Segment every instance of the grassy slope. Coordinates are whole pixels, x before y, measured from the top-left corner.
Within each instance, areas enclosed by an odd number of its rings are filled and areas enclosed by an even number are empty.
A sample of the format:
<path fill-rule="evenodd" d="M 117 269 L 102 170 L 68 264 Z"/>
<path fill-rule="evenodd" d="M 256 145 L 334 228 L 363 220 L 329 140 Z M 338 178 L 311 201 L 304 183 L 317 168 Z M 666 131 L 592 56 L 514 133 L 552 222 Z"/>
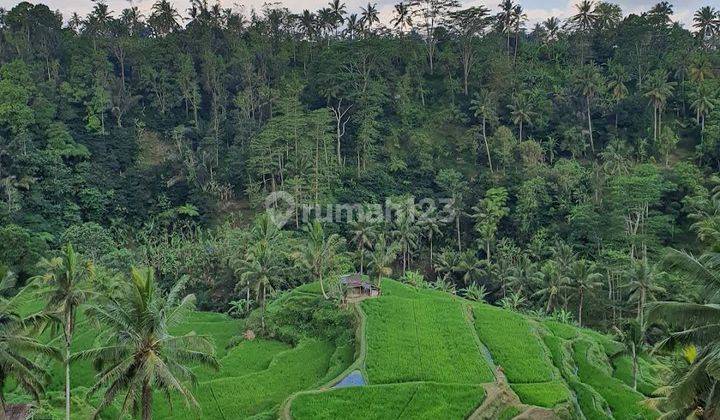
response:
<path fill-rule="evenodd" d="M 392 296 L 385 296 L 379 299 L 367 300 L 362 304 L 367 317 L 367 349 L 366 370 L 371 384 L 422 381 L 431 381 L 445 383 L 476 383 L 492 382 L 493 375 L 488 365 L 482 357 L 474 340 L 473 333 L 465 320 L 460 303 L 449 299 L 414 299 Z"/>
<path fill-rule="evenodd" d="M 326 392 L 300 394 L 293 403 L 291 414 L 294 419 L 388 419 L 462 419 L 467 417 L 484 399 L 484 389 L 477 385 L 459 385 L 431 383 L 402 383 L 338 389 Z"/>

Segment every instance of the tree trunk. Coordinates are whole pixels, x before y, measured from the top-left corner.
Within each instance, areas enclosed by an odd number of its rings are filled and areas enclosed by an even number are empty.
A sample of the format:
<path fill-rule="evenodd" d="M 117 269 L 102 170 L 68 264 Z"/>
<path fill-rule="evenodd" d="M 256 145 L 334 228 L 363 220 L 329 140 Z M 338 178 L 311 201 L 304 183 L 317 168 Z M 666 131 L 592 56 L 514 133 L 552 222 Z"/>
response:
<path fill-rule="evenodd" d="M 590 102 L 590 98 L 588 95 L 586 98 L 588 124 L 590 141 L 591 145 L 591 150 L 594 156 L 595 152 L 594 141 L 592 125 L 591 112 Z"/>
<path fill-rule="evenodd" d="M 637 392 L 637 388 L 638 364 L 636 348 L 634 342 L 631 346 L 632 356 L 632 363 L 633 385 L 633 389 Z"/>
<path fill-rule="evenodd" d="M 487 240 L 486 243 L 486 260 L 488 264 L 490 264 L 491 256 L 491 244 L 490 240 Z"/>
<path fill-rule="evenodd" d="M 584 294 L 582 290 L 582 288 L 579 293 L 579 298 L 578 317 L 578 323 L 581 328 L 582 326 L 582 322 L 583 306 Z"/>
<path fill-rule="evenodd" d="M 456 216 L 456 229 L 457 239 L 458 251 L 461 251 L 461 241 L 460 222 L 460 215 L 458 211 L 458 213 Z"/>
<path fill-rule="evenodd" d="M 263 284 L 262 288 L 261 303 L 261 328 L 264 333 L 265 329 L 265 287 Z"/>
<path fill-rule="evenodd" d="M 482 127 L 483 131 L 483 136 L 487 157 L 489 166 L 491 173 L 494 173 L 491 157 L 488 141 L 486 133 L 486 119 L 487 118 L 483 117 Z"/>
<path fill-rule="evenodd" d="M 324 299 L 328 300 L 328 297 L 325 291 L 324 286 L 322 270 L 320 270 L 319 277 L 318 275 L 321 288 L 322 296 L 323 294 Z"/>
<path fill-rule="evenodd" d="M 358 250 L 360 254 L 360 274 L 363 275 L 364 269 L 364 245 L 362 242 Z"/>
<path fill-rule="evenodd" d="M 65 372 L 65 410 L 66 420 L 70 420 L 71 391 L 70 388 L 71 384 L 70 379 L 70 358 L 73 329 L 72 320 L 72 313 L 68 310 L 65 316 L 65 358 L 64 362 Z"/>
<path fill-rule="evenodd" d="M 152 420 L 152 403 L 153 395 L 152 390 L 148 381 L 147 380 L 143 383 L 142 392 L 142 420 Z"/>
<path fill-rule="evenodd" d="M 432 232 L 429 236 L 429 242 L 430 260 L 430 264 L 432 268 L 433 260 L 433 237 Z"/>
<path fill-rule="evenodd" d="M 522 142 L 523 136 L 523 122 L 524 121 L 520 120 L 519 125 L 519 141 Z"/>

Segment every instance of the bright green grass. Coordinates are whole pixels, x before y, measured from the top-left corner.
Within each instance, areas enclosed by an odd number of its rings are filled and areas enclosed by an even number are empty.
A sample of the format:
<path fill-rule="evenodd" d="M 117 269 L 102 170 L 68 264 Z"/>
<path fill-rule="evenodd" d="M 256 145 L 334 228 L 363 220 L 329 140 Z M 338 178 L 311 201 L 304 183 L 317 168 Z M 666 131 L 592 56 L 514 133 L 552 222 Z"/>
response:
<path fill-rule="evenodd" d="M 310 419 L 375 419 L 380 420 L 409 419 L 466 419 L 484 399 L 484 388 L 476 385 L 457 385 L 430 383 L 403 383 L 378 385 L 337 389 L 325 392 L 302 394 L 296 397 L 291 406 L 292 417 L 297 420 Z"/>
<path fill-rule="evenodd" d="M 571 394 L 566 385 L 563 381 L 551 381 L 553 382 L 539 383 L 515 384 L 511 385 L 512 388 L 524 404 L 533 405 L 546 408 L 552 408 L 562 403 L 569 402 L 571 398 Z"/>
<path fill-rule="evenodd" d="M 157 397 L 154 409 L 154 417 L 158 419 L 201 419 L 245 418 L 261 413 L 273 410 L 292 393 L 318 385 L 318 383 L 326 373 L 335 347 L 327 342 L 306 339 L 293 349 L 277 354 L 267 369 L 235 377 L 226 377 L 201 383 L 193 392 L 201 407 L 201 411 L 189 409 L 179 402 L 179 398 L 174 398 L 174 410 L 171 412 L 166 402 Z"/>
<path fill-rule="evenodd" d="M 520 314 L 486 305 L 477 304 L 473 306 L 475 324 L 478 335 L 490 352 L 496 365 L 501 366 L 510 383 L 550 382 L 558 379 L 558 375 L 549 357 L 548 351 L 528 320 Z"/>
<path fill-rule="evenodd" d="M 656 412 L 640 404 L 644 397 L 639 393 L 634 391 L 620 380 L 611 376 L 603 367 L 609 365 L 603 350 L 597 343 L 585 340 L 578 340 L 573 345 L 573 356 L 578 368 L 578 377 L 584 383 L 593 387 L 608 403 L 616 419 L 652 419 L 659 416 Z"/>
<path fill-rule="evenodd" d="M 610 409 L 605 399 L 590 386 L 581 382 L 575 380 L 570 382 L 570 386 L 575 393 L 580 409 L 587 420 L 600 420 L 611 419 L 613 418 L 609 415 Z"/>
<path fill-rule="evenodd" d="M 448 293 L 431 289 L 416 289 L 415 287 L 396 281 L 387 278 L 382 280 L 382 295 L 387 296 L 400 297 L 414 299 L 453 299 L 454 297 Z"/>
<path fill-rule="evenodd" d="M 649 361 L 643 358 L 639 358 L 638 363 L 639 370 L 637 380 L 638 391 L 647 396 L 651 396 L 659 387 L 659 383 L 655 376 L 654 368 Z M 615 369 L 613 376 L 623 381 L 627 386 L 633 386 L 632 361 L 630 355 L 623 355 L 613 359 L 612 363 Z"/>
<path fill-rule="evenodd" d="M 378 299 L 365 300 L 362 304 L 367 317 L 367 346 L 366 369 L 371 384 L 422 381 L 431 381 L 447 383 L 477 383 L 492 382 L 493 374 L 481 355 L 471 329 L 464 317 L 460 303 L 449 299 L 410 299 L 385 296 Z"/>
<path fill-rule="evenodd" d="M 198 381 L 203 382 L 208 380 L 226 377 L 235 377 L 242 376 L 267 369 L 275 356 L 292 348 L 289 345 L 276 341 L 261 339 L 256 339 L 251 341 L 244 341 L 228 351 L 226 356 L 220 360 L 220 370 L 216 371 L 198 370 Z"/>

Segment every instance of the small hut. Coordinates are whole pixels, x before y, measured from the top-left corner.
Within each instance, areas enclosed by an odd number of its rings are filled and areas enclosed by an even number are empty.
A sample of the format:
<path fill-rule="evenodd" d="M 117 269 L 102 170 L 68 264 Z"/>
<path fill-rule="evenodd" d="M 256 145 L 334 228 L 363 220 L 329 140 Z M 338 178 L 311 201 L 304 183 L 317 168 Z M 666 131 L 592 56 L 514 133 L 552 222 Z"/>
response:
<path fill-rule="evenodd" d="M 358 273 L 354 273 L 341 276 L 340 278 L 340 282 L 343 287 L 345 298 L 377 297 L 379 295 L 379 291 L 369 280 L 365 279 Z"/>

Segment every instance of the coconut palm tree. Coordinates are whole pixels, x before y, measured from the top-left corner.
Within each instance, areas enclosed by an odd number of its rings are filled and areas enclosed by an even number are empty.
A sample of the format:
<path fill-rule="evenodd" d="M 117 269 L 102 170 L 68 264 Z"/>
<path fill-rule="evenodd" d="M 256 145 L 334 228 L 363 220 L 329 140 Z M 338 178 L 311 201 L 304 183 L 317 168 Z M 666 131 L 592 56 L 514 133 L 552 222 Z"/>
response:
<path fill-rule="evenodd" d="M 467 249 L 459 254 L 458 263 L 455 270 L 459 276 L 460 283 L 466 286 L 476 282 L 479 278 L 485 274 L 486 263 L 482 260 L 478 258 L 475 251 L 471 249 Z"/>
<path fill-rule="evenodd" d="M 573 26 L 581 35 L 584 39 L 583 45 L 581 47 L 581 64 L 584 64 L 586 44 L 588 40 L 591 30 L 595 27 L 598 20 L 598 16 L 595 12 L 595 2 L 591 0 L 583 0 L 575 6 L 577 13 L 569 18 L 569 21 Z"/>
<path fill-rule="evenodd" d="M 707 83 L 700 83 L 692 94 L 693 101 L 690 106 L 696 113 L 696 122 L 701 125 L 701 131 L 705 132 L 705 122 L 706 116 L 712 112 L 717 104 L 717 92 L 713 92 Z"/>
<path fill-rule="evenodd" d="M 369 32 L 371 28 L 374 23 L 379 23 L 379 13 L 377 9 L 377 3 L 368 3 L 366 7 L 361 7 L 361 19 L 363 27 Z"/>
<path fill-rule="evenodd" d="M 598 93 L 605 83 L 602 76 L 594 64 L 582 66 L 576 73 L 575 78 L 575 88 L 578 93 L 582 95 L 585 101 L 588 130 L 592 153 L 595 154 L 593 131 L 591 112 L 591 103 L 593 99 Z"/>
<path fill-rule="evenodd" d="M 441 221 L 437 216 L 437 210 L 434 208 L 420 217 L 418 221 L 418 226 L 420 230 L 421 236 L 425 237 L 428 241 L 430 258 L 431 265 L 434 260 L 433 251 L 434 237 L 442 236 Z"/>
<path fill-rule="evenodd" d="M 631 359 L 632 365 L 633 389 L 637 392 L 637 381 L 639 370 L 638 362 L 640 353 L 644 344 L 645 338 L 645 330 L 644 325 L 640 324 L 637 320 L 628 320 L 621 329 L 619 328 L 615 329 L 620 342 L 624 344 Z"/>
<path fill-rule="evenodd" d="M 315 23 L 316 19 L 315 15 L 306 9 L 302 13 L 299 17 L 299 23 L 300 29 L 304 35 L 306 39 L 311 40 L 315 33 L 316 27 Z"/>
<path fill-rule="evenodd" d="M 693 25 L 697 30 L 697 37 L 703 44 L 704 49 L 708 47 L 707 41 L 720 32 L 720 13 L 710 6 L 704 6 L 695 13 L 693 19 Z"/>
<path fill-rule="evenodd" d="M 455 274 L 458 272 L 460 264 L 460 252 L 449 248 L 446 248 L 436 255 L 433 261 L 434 270 L 445 280 L 454 280 Z"/>
<path fill-rule="evenodd" d="M 214 348 L 207 339 L 192 332 L 181 335 L 173 335 L 169 330 L 184 323 L 188 314 L 194 310 L 195 299 L 194 295 L 181 296 L 181 294 L 189 278 L 183 277 L 164 295 L 156 285 L 154 271 L 150 268 L 132 268 L 130 279 L 119 284 L 120 290 L 116 296 L 109 297 L 101 304 L 88 308 L 87 314 L 105 326 L 102 346 L 73 354 L 73 360 L 93 360 L 100 370 L 97 381 L 89 390 L 90 395 L 102 390 L 103 394 L 95 415 L 113 403 L 119 393 L 123 393 L 121 414 L 132 412 L 140 415 L 143 420 L 151 420 L 153 397 L 157 391 L 170 400 L 171 393 L 177 392 L 190 404 L 197 406 L 197 402 L 184 382 L 196 383 L 196 378 L 190 366 L 198 364 L 218 369 L 219 365 L 213 354 Z"/>
<path fill-rule="evenodd" d="M 646 304 L 648 300 L 655 300 L 655 294 L 666 291 L 662 287 L 657 285 L 657 282 L 663 278 L 667 273 L 660 271 L 658 267 L 650 265 L 646 260 L 640 260 L 633 263 L 631 267 L 624 273 L 625 277 L 628 282 L 625 286 L 629 291 L 629 300 L 637 303 L 637 319 L 640 324 L 644 324 L 644 315 Z"/>
<path fill-rule="evenodd" d="M 394 28 L 398 29 L 401 35 L 404 35 L 406 29 L 412 26 L 413 22 L 412 20 L 413 16 L 411 6 L 411 4 L 404 1 L 402 1 L 394 6 L 395 15 L 390 22 Z"/>
<path fill-rule="evenodd" d="M 509 59 L 511 53 L 510 44 L 511 35 L 514 27 L 513 23 L 515 7 L 516 6 L 513 0 L 502 0 L 498 7 L 500 8 L 500 12 L 496 16 L 496 20 L 498 24 L 500 32 L 506 35 L 506 43 L 507 55 Z"/>
<path fill-rule="evenodd" d="M 401 217 L 396 220 L 395 225 L 395 229 L 393 232 L 393 236 L 400 246 L 402 257 L 402 273 L 404 275 L 408 266 L 409 257 L 412 251 L 417 248 L 419 239 L 419 232 L 417 224 L 414 223 L 414 219 L 407 217 Z"/>
<path fill-rule="evenodd" d="M 301 248 L 299 252 L 298 259 L 301 265 L 312 273 L 313 277 L 320 282 L 321 289 L 324 299 L 328 298 L 324 285 L 324 276 L 327 271 L 333 267 L 344 241 L 339 235 L 335 234 L 326 235 L 323 226 L 317 219 L 305 229 L 306 235 L 306 242 Z"/>
<path fill-rule="evenodd" d="M 398 244 L 393 242 L 389 242 L 384 234 L 378 236 L 373 248 L 373 251 L 370 255 L 369 268 L 369 272 L 376 280 L 377 289 L 381 291 L 382 279 L 384 277 L 390 276 L 393 272 L 392 267 L 400 248 Z"/>
<path fill-rule="evenodd" d="M 333 28 L 335 32 L 335 37 L 338 38 L 338 29 L 345 21 L 344 15 L 347 13 L 345 3 L 340 0 L 331 0 L 328 4 L 331 14 L 333 18 L 332 23 Z"/>
<path fill-rule="evenodd" d="M 615 130 L 618 131 L 619 115 L 620 105 L 624 99 L 628 97 L 629 91 L 626 84 L 629 80 L 629 76 L 624 66 L 611 60 L 607 63 L 609 76 L 608 83 L 608 88 L 615 103 Z"/>
<path fill-rule="evenodd" d="M 550 17 L 542 23 L 545 33 L 545 42 L 550 43 L 557 41 L 559 37 L 561 25 L 560 24 L 560 20 L 556 17 Z"/>
<path fill-rule="evenodd" d="M 267 300 L 267 295 L 273 292 L 275 287 L 282 277 L 282 265 L 279 254 L 280 250 L 267 241 L 261 241 L 250 246 L 241 265 L 236 271 L 241 281 L 238 285 L 238 287 L 242 284 L 254 290 L 255 298 L 260 307 L 261 313 L 261 328 L 265 330 L 265 311 Z"/>
<path fill-rule="evenodd" d="M 365 218 L 360 218 L 349 223 L 351 236 L 350 242 L 355 243 L 360 260 L 360 274 L 364 274 L 364 257 L 367 251 L 371 249 L 372 242 L 376 235 L 377 231 L 377 226 L 371 223 Z"/>
<path fill-rule="evenodd" d="M 92 269 L 88 264 L 84 263 L 79 255 L 75 253 L 72 245 L 68 243 L 62 250 L 62 254 L 58 257 L 49 260 L 45 259 L 40 261 L 40 266 L 47 273 L 37 278 L 50 286 L 41 293 L 47 300 L 47 311 L 57 317 L 60 321 L 62 332 L 65 354 L 64 364 L 65 374 L 65 410 L 66 420 L 70 419 L 71 386 L 70 377 L 70 359 L 77 312 L 79 307 L 87 301 L 92 295 L 90 284 Z"/>
<path fill-rule="evenodd" d="M 532 125 L 533 119 L 537 113 L 533 111 L 531 103 L 524 94 L 520 93 L 521 94 L 514 94 L 512 98 L 512 103 L 508 105 L 513 123 L 519 127 L 519 141 L 523 142 L 523 128 L 527 125 Z"/>
<path fill-rule="evenodd" d="M 671 96 L 677 83 L 669 81 L 667 72 L 659 71 L 654 74 L 647 83 L 644 96 L 648 98 L 653 108 L 653 128 L 654 140 L 656 144 L 662 124 L 662 114 L 665 106 L 668 100 Z"/>
<path fill-rule="evenodd" d="M 673 332 L 658 345 L 661 347 L 675 347 L 679 345 L 688 345 L 697 346 L 699 353 L 688 361 L 688 366 L 673 382 L 667 393 L 667 403 L 671 413 L 679 415 L 675 418 L 685 418 L 694 412 L 704 412 L 704 418 L 716 418 L 720 413 L 720 401 L 717 394 L 718 383 L 716 367 L 720 361 L 720 323 L 720 307 L 716 304 L 720 289 L 720 248 L 717 244 L 707 252 L 697 257 L 682 251 L 670 250 L 664 260 L 665 265 L 687 279 L 704 286 L 704 294 L 709 304 L 682 302 L 656 302 L 648 304 L 648 322 L 664 322 Z"/>
<path fill-rule="evenodd" d="M 354 39 L 356 33 L 360 31 L 362 27 L 362 23 L 359 18 L 357 14 L 350 14 L 347 19 L 346 29 L 345 32 L 348 37 L 352 40 Z"/>
<path fill-rule="evenodd" d="M 546 306 L 545 310 L 547 314 L 551 313 L 559 295 L 566 289 L 568 281 L 568 277 L 563 274 L 556 262 L 551 260 L 545 263 L 535 275 L 537 280 L 543 284 L 542 288 L 534 293 L 533 297 L 540 297 L 546 301 Z"/>
<path fill-rule="evenodd" d="M 588 293 L 603 285 L 602 279 L 605 277 L 598 271 L 597 265 L 582 259 L 571 264 L 569 274 L 569 279 L 570 287 L 577 293 L 578 301 L 578 324 L 582 326 L 584 300 Z"/>
<path fill-rule="evenodd" d="M 44 314 L 36 314 L 24 316 L 19 311 L 21 307 L 31 299 L 37 299 L 35 292 L 36 283 L 32 282 L 10 297 L 4 297 L 9 291 L 15 287 L 16 276 L 5 267 L 0 267 L 0 418 L 4 418 L 5 412 L 5 399 L 4 392 L 10 379 L 14 381 L 38 402 L 45 389 L 45 385 L 49 380 L 49 374 L 42 363 L 36 360 L 34 356 L 46 356 L 62 361 L 63 357 L 58 349 L 39 342 L 31 334 L 33 327 L 48 320 Z"/>
<path fill-rule="evenodd" d="M 497 100 L 494 94 L 488 91 L 484 90 L 475 95 L 475 98 L 471 102 L 470 108 L 473 112 L 475 117 L 481 120 L 483 140 L 489 167 L 491 172 L 494 172 L 492 162 L 489 144 L 487 136 L 487 122 L 497 120 Z"/>

